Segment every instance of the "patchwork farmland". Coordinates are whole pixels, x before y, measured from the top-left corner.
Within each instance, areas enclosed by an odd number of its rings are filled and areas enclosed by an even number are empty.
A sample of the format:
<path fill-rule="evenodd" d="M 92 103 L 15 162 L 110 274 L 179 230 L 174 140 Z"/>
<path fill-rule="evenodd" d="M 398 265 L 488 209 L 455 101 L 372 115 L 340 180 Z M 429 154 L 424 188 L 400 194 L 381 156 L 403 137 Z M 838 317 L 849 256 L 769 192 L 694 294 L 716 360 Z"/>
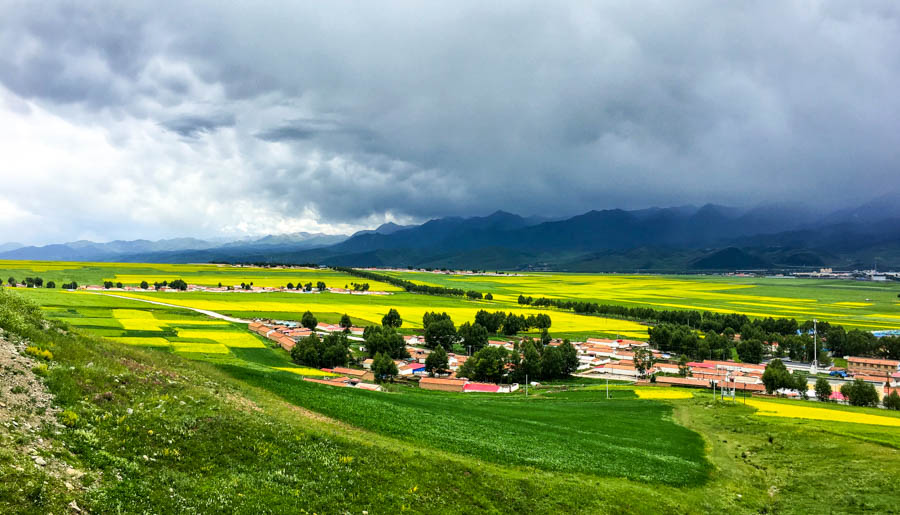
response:
<path fill-rule="evenodd" d="M 234 268 L 209 265 L 134 265 L 17 262 L 0 264 L 2 277 L 35 276 L 83 285 L 122 282 L 106 291 L 8 287 L 0 295 L 2 342 L 24 338 L 53 357 L 33 357 L 65 420 L 61 430 L 41 433 L 54 447 L 30 447 L 50 468 L 35 467 L 29 453 L 0 451 L 0 472 L 35 486 L 19 491 L 0 485 L 0 512 L 39 497 L 42 511 L 62 511 L 72 500 L 94 512 L 116 511 L 126 499 L 129 511 L 358 512 L 698 512 L 892 511 L 895 507 L 894 485 L 900 477 L 900 417 L 888 410 L 756 397 L 723 400 L 711 391 L 577 377 L 547 381 L 506 394 L 425 391 L 407 380 L 384 383 L 380 392 L 330 386 L 346 379 L 341 368 L 324 370 L 296 363 L 288 351 L 242 323 L 210 318 L 194 308 L 274 325 L 300 321 L 309 310 L 323 326 L 339 323 L 346 312 L 355 328 L 379 324 L 392 307 L 401 314 L 404 339 L 422 335 L 425 312 L 445 312 L 458 324 L 473 320 L 478 310 L 550 315 L 552 337 L 647 340 L 647 323 L 519 305 L 519 294 L 676 309 L 736 310 L 751 316 L 808 316 L 869 329 L 898 328 L 897 286 L 855 283 L 732 278 L 623 276 L 550 274 L 458 276 L 421 272 L 389 272 L 420 283 L 491 293 L 494 300 L 415 294 L 386 282 L 371 281 L 331 270 Z M 289 282 L 321 282 L 339 289 L 361 281 L 385 295 L 274 291 Z M 155 291 L 138 285 L 177 279 L 211 288 L 253 283 L 255 291 Z M 70 467 L 82 474 L 77 484 L 52 472 Z M 361 337 L 351 341 L 355 358 L 362 359 Z M 835 478 L 853 478 L 853 483 L 834 488 Z M 158 488 L 161 473 L 173 491 Z M 539 331 L 529 329 L 518 336 L 541 337 Z M 12 446 L 13 437 L 0 428 L 0 436 Z M 22 298 L 39 306 L 32 314 Z"/>

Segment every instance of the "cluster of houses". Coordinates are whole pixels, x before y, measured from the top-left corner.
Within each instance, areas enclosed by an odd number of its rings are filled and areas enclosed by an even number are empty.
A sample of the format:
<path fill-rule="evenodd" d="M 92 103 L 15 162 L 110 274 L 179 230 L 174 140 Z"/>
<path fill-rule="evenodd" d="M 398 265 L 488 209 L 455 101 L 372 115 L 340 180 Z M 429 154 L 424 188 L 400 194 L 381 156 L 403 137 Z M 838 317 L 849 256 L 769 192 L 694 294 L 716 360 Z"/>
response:
<path fill-rule="evenodd" d="M 266 321 L 258 320 L 252 322 L 248 325 L 249 330 L 280 345 L 286 351 L 290 352 L 298 341 L 313 334 L 312 330 L 301 326 L 295 321 Z M 344 328 L 336 324 L 319 323 L 315 329 L 316 333 L 332 333 L 343 332 Z M 350 327 L 349 331 L 351 339 L 360 340 L 365 328 L 357 327 Z"/>
<path fill-rule="evenodd" d="M 228 286 L 207 286 L 192 284 L 188 284 L 186 290 L 182 290 L 165 286 L 155 288 L 151 285 L 150 290 L 160 292 L 178 292 L 182 291 L 193 292 L 220 292 L 243 293 L 268 293 L 277 292 L 297 294 L 313 294 L 322 293 L 318 288 L 314 287 L 309 291 L 302 289 L 290 289 L 284 286 L 278 287 L 250 286 L 247 290 L 240 285 Z M 128 286 L 107 288 L 103 285 L 80 285 L 77 289 L 89 291 L 117 291 L 140 292 L 149 291 L 136 286 Z M 338 294 L 379 296 L 392 294 L 391 292 L 379 291 L 358 291 L 336 287 L 328 287 L 324 291 Z"/>
<path fill-rule="evenodd" d="M 625 339 L 589 338 L 582 342 L 571 342 L 578 354 L 580 375 L 622 380 L 640 380 L 642 375 L 634 363 L 635 350 L 650 350 L 655 362 L 643 375 L 656 374 L 656 384 L 702 388 L 718 387 L 754 393 L 766 391 L 761 379 L 766 365 L 710 360 L 688 362 L 682 366 L 674 362 L 671 355 L 650 348 L 647 342 Z M 403 335 L 409 358 L 395 361 L 400 379 L 417 380 L 420 388 L 446 391 L 507 393 L 518 389 L 518 385 L 496 385 L 469 381 L 456 375 L 469 356 L 462 354 L 448 353 L 449 374 L 439 378 L 428 377 L 424 364 L 431 351 L 420 347 L 425 342 L 421 335 Z M 900 390 L 900 361 L 858 357 L 847 357 L 848 366 L 846 371 L 854 378 L 859 378 L 872 383 L 886 396 L 895 389 Z M 312 331 L 292 321 L 257 320 L 249 324 L 250 330 L 278 344 L 286 351 L 290 351 L 300 339 L 311 335 Z M 363 369 L 337 368 L 329 371 L 338 374 L 338 378 L 306 380 L 337 386 L 377 389 L 377 385 L 366 382 L 375 380 L 371 370 L 372 358 L 362 361 Z M 342 332 L 344 328 L 335 324 L 319 323 L 315 330 L 320 333 Z M 505 340 L 489 340 L 488 345 L 512 350 L 515 343 Z M 351 339 L 360 341 L 365 328 L 353 327 L 349 329 Z M 560 346 L 564 340 L 554 339 L 548 345 Z M 842 400 L 840 393 L 835 391 L 833 398 Z"/>

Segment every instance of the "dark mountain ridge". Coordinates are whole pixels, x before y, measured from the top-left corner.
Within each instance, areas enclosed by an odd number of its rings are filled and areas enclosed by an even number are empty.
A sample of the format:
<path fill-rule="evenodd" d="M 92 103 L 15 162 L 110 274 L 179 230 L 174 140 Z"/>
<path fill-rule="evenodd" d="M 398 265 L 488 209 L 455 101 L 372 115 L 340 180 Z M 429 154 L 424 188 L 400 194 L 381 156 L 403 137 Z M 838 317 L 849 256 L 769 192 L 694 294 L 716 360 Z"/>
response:
<path fill-rule="evenodd" d="M 547 269 L 581 271 L 688 271 L 744 269 L 748 268 L 847 267 L 862 263 L 881 263 L 882 267 L 900 266 L 900 212 L 891 202 L 881 199 L 856 208 L 821 214 L 799 205 L 771 204 L 745 209 L 716 205 L 651 208 L 631 211 L 619 209 L 596 210 L 561 220 L 526 218 L 500 210 L 486 216 L 438 218 L 419 225 L 402 226 L 391 223 L 347 237 L 305 233 L 266 236 L 260 239 L 221 243 L 185 238 L 169 240 L 97 243 L 89 242 L 18 248 L 0 253 L 0 259 L 24 259 L 173 262 L 200 262 L 215 261 L 316 263 L 349 266 L 420 266 L 474 268 Z"/>

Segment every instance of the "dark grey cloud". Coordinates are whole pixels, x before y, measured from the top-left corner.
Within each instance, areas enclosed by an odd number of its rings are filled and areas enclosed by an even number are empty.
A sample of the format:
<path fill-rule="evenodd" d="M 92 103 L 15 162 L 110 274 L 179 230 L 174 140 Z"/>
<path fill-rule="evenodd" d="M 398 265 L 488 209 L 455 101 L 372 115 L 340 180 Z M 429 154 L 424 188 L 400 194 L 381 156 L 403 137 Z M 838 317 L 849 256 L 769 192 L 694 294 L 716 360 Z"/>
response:
<path fill-rule="evenodd" d="M 224 165 L 232 183 L 254 191 L 276 214 L 289 218 L 306 211 L 326 223 L 366 224 L 388 217 L 411 219 L 487 212 L 499 208 L 523 214 L 569 214 L 600 208 L 715 202 L 740 205 L 800 199 L 837 208 L 900 187 L 900 94 L 900 6 L 895 2 L 797 2 L 738 4 L 704 0 L 686 3 L 654 2 L 638 5 L 615 2 L 455 2 L 446 4 L 337 2 L 248 4 L 212 2 L 172 3 L 5 4 L 0 10 L 0 84 L 17 96 L 77 123 L 96 124 L 112 119 L 148 121 L 179 135 L 203 158 L 186 166 L 216 169 L 205 180 L 222 182 Z M 134 134 L 114 123 L 115 142 L 141 141 Z M 222 127 L 232 127 L 227 138 L 216 137 Z"/>
<path fill-rule="evenodd" d="M 184 116 L 161 122 L 163 127 L 184 137 L 196 137 L 204 133 L 210 132 L 223 127 L 233 127 L 237 121 L 233 114 L 215 114 L 206 116 Z"/>

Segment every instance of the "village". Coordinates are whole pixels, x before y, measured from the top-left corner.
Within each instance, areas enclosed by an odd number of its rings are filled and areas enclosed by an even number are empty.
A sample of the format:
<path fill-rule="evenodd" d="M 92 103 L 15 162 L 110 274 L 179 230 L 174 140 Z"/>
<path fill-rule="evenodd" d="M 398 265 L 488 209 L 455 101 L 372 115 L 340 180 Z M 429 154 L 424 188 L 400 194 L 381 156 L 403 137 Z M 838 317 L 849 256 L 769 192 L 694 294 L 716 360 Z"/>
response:
<path fill-rule="evenodd" d="M 734 395 L 762 395 L 767 391 L 762 379 L 767 365 L 715 360 L 676 362 L 673 356 L 651 348 L 647 342 L 627 339 L 588 338 L 584 341 L 571 342 L 578 354 L 579 366 L 575 377 L 654 384 L 661 386 L 714 389 Z M 394 360 L 398 373 L 397 380 L 425 389 L 471 393 L 512 393 L 523 385 L 476 382 L 457 376 L 457 372 L 470 356 L 448 352 L 448 374 L 433 378 L 426 370 L 425 362 L 431 351 L 424 347 L 424 337 L 414 334 L 403 336 L 409 358 Z M 832 385 L 838 386 L 825 400 L 842 403 L 847 401 L 838 388 L 842 384 L 855 378 L 871 384 L 883 398 L 900 389 L 900 360 L 846 356 L 847 368 L 832 366 L 809 375 L 809 390 L 781 389 L 775 393 L 786 397 L 817 399 L 812 385 L 818 377 L 825 376 Z M 289 352 L 300 339 L 312 335 L 313 331 L 291 321 L 256 320 L 249 324 L 249 329 Z M 304 378 L 305 380 L 332 386 L 354 387 L 378 391 L 382 389 L 371 370 L 372 358 L 360 361 L 361 368 L 338 367 L 324 370 L 339 376 L 325 379 Z M 363 327 L 345 328 L 335 324 L 319 323 L 314 330 L 319 333 L 347 332 L 351 341 L 362 342 Z M 649 353 L 651 366 L 643 371 L 636 366 L 635 353 Z M 501 347 L 513 352 L 515 345 L 514 340 L 488 340 L 488 346 Z M 809 365 L 790 364 L 791 368 L 809 370 Z M 560 346 L 564 340 L 552 339 L 548 346 Z M 540 386 L 536 381 L 529 386 Z"/>

